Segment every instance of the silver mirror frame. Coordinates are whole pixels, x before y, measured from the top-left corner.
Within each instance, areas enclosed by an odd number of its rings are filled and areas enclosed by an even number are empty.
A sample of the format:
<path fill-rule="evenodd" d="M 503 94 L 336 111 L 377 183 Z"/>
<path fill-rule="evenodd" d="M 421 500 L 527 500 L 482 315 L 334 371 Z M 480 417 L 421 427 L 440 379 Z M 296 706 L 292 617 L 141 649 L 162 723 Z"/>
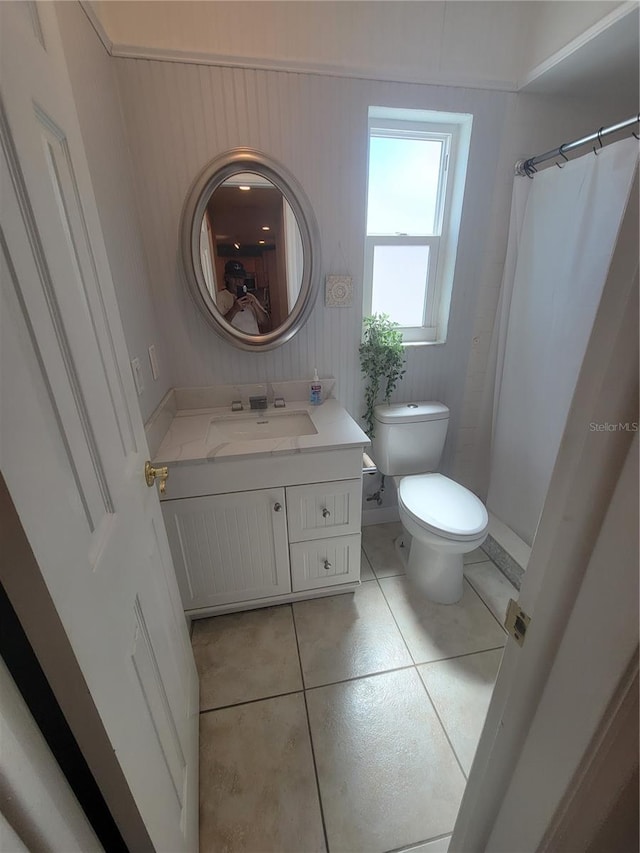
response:
<path fill-rule="evenodd" d="M 181 257 L 189 291 L 197 307 L 214 331 L 230 343 L 243 350 L 260 352 L 277 348 L 292 338 L 308 319 L 318 294 L 320 274 L 320 242 L 318 225 L 310 202 L 297 180 L 281 165 L 261 152 L 248 148 L 235 148 L 221 155 L 208 164 L 191 186 L 182 213 L 180 231 Z M 280 190 L 294 212 L 300 232 L 303 251 L 303 274 L 298 298 L 286 321 L 276 329 L 262 335 L 250 335 L 236 329 L 224 320 L 206 286 L 200 258 L 200 228 L 206 207 L 214 191 L 233 175 L 241 172 L 254 172 L 264 177 Z"/>

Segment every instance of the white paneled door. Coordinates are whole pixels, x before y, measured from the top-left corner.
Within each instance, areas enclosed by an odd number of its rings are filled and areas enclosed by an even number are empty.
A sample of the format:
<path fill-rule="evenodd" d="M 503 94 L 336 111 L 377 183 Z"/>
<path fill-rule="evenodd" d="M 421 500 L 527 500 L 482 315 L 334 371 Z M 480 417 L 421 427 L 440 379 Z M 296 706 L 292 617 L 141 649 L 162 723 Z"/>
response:
<path fill-rule="evenodd" d="M 143 471 L 147 448 L 102 236 L 52 3 L 0 3 L 2 78 L 0 128 L 3 149 L 1 185 L 0 463 L 12 497 L 95 704 L 156 851 L 197 851 L 198 795 L 197 791 L 198 681 L 157 496 L 144 482 Z"/>

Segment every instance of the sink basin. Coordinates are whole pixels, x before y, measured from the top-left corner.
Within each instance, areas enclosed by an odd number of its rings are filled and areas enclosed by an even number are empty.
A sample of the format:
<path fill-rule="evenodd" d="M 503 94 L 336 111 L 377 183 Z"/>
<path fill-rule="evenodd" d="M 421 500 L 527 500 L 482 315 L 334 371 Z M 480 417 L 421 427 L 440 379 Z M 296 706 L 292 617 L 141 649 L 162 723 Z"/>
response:
<path fill-rule="evenodd" d="M 211 418 L 206 439 L 208 446 L 225 442 L 237 442 L 310 435 L 314 435 L 318 432 L 307 412 L 283 412 L 261 411 L 248 414 L 228 415 Z"/>

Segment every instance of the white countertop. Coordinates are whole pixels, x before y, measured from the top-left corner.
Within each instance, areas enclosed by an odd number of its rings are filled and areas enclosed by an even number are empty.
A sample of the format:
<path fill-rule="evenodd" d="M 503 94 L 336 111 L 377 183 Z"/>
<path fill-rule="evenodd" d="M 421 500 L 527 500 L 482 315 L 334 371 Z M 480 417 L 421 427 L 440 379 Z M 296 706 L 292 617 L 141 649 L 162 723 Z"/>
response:
<path fill-rule="evenodd" d="M 297 401 L 287 402 L 285 409 L 271 406 L 266 410 L 231 412 L 229 407 L 187 410 L 178 410 L 154 457 L 154 465 L 208 463 L 250 457 L 282 455 L 324 451 L 343 448 L 366 447 L 370 443 L 368 437 L 336 399 L 329 399 L 317 406 Z M 307 412 L 318 434 L 208 444 L 207 439 L 212 418 L 223 417 L 231 423 L 234 417 L 244 418 L 255 416 L 257 420 L 273 414 L 289 414 L 298 412 Z"/>

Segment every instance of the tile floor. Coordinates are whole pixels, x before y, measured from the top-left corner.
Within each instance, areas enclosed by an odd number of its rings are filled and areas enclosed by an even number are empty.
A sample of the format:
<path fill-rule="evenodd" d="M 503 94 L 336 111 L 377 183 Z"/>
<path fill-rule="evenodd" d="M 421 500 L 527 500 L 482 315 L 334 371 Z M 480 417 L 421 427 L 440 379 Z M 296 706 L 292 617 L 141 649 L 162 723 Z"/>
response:
<path fill-rule="evenodd" d="M 485 717 L 506 636 L 501 626 L 508 599 L 518 594 L 481 549 L 465 556 L 465 593 L 460 603 L 448 606 L 432 604 L 413 592 L 392 542 L 402 532 L 399 522 L 363 528 L 362 585 L 353 593 L 211 618 L 194 623 L 192 642 L 201 681 L 200 813 L 202 853 L 316 853 L 380 853 L 409 850 L 413 853 L 445 853 Z"/>

